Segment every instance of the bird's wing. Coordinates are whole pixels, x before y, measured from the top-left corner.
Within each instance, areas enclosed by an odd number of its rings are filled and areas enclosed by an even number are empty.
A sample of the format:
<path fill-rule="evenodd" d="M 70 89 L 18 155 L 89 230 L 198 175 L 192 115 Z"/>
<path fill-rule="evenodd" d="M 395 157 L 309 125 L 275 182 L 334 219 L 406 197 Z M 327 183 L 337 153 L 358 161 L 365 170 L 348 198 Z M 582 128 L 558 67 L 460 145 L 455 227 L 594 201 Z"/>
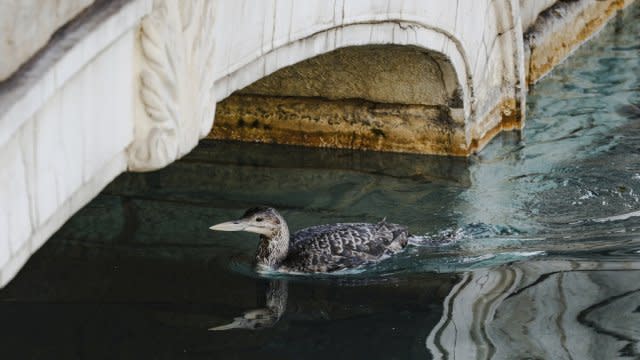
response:
<path fill-rule="evenodd" d="M 352 267 L 370 261 L 376 260 L 385 255 L 391 254 L 401 250 L 406 244 L 407 230 L 404 226 L 382 222 L 377 224 L 359 223 L 353 223 L 315 226 L 298 231 L 292 237 L 292 257 L 302 261 L 320 264 L 330 264 L 338 268 Z"/>

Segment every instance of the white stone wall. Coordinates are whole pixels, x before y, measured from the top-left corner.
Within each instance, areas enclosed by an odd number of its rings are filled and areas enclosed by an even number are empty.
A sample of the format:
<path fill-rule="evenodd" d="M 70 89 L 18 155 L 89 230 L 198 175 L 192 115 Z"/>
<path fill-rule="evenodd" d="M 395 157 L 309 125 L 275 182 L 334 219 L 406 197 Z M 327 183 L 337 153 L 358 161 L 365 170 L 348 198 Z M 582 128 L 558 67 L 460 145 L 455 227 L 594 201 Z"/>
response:
<path fill-rule="evenodd" d="M 526 31 L 530 26 L 534 24 L 536 20 L 540 13 L 550 7 L 558 1 L 556 0 L 519 0 L 520 6 L 520 10 L 522 22 L 523 30 Z"/>
<path fill-rule="evenodd" d="M 70 20 L 86 7 L 92 4 L 95 0 L 74 0 L 54 1 L 28 0 L 12 1 L 2 0 L 0 6 L 0 81 L 4 80 L 14 72 L 27 60 L 48 42 L 53 33 Z"/>
<path fill-rule="evenodd" d="M 133 129 L 132 113 L 133 97 L 131 82 L 133 67 L 130 59 L 134 45 L 134 32 L 130 30 L 73 77 L 50 98 L 11 138 L 0 150 L 0 163 L 4 167 L 0 177 L 0 203 L 7 206 L 0 207 L 0 229 L 5 229 L 0 236 L 0 268 L 5 268 L 10 260 L 17 264 L 10 264 L 9 270 L 0 272 L 0 283 L 12 277 L 15 269 L 51 235 L 47 225 L 57 219 L 69 217 L 96 194 L 118 174 L 126 169 L 126 159 L 124 151 L 132 139 Z"/>
<path fill-rule="evenodd" d="M 470 123 L 483 118 L 504 99 L 525 96 L 519 90 L 524 80 L 523 55 L 521 45 L 521 27 L 519 17 L 519 3 L 514 0 L 491 1 L 465 0 L 454 3 L 439 1 L 337 1 L 335 7 L 326 6 L 326 1 L 243 1 L 220 1 L 216 3 L 215 14 L 230 14 L 215 21 L 215 33 L 228 35 L 221 41 L 217 41 L 214 55 L 217 101 L 222 100 L 230 94 L 277 70 L 300 61 L 341 47 L 370 44 L 391 44 L 415 46 L 445 54 L 453 63 L 464 92 L 465 112 Z M 497 117 L 475 127 L 470 127 L 476 137 L 481 137 L 499 121 Z M 261 36 L 252 36 L 248 33 L 256 33 Z"/>
<path fill-rule="evenodd" d="M 9 281 L 29 257 L 35 251 L 74 213 L 90 200 L 117 175 L 126 170 L 127 159 L 126 149 L 133 139 L 135 86 L 135 52 L 137 40 L 137 21 L 145 12 L 145 3 L 138 1 L 121 8 L 117 15 L 97 24 L 88 24 L 90 31 L 82 31 L 84 38 L 61 56 L 42 59 L 48 63 L 34 67 L 32 80 L 5 90 L 0 101 L 0 234 L 0 286 Z"/>

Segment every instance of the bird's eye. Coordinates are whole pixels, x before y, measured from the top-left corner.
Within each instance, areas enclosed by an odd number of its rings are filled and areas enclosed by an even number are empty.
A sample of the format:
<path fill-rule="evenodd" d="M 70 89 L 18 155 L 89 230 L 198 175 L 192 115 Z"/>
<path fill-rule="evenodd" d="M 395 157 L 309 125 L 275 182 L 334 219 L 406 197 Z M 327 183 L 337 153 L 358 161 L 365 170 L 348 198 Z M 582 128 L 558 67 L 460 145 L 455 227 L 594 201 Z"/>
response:
<path fill-rule="evenodd" d="M 259 217 L 257 218 L 256 219 L 257 222 L 262 222 L 263 220 L 264 219 Z"/>

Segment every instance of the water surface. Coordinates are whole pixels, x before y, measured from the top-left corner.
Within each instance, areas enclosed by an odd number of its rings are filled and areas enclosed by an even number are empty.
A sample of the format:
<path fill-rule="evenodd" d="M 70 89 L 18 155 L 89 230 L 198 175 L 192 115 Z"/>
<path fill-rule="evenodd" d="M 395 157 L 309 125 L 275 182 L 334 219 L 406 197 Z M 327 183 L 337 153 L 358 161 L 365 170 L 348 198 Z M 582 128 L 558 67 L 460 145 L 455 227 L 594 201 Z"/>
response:
<path fill-rule="evenodd" d="M 640 6 L 636 4 L 609 23 L 605 29 L 530 91 L 525 132 L 501 134 L 481 153 L 468 159 L 312 149 L 250 144 L 203 142 L 191 155 L 161 171 L 145 174 L 123 174 L 65 225 L 30 261 L 14 280 L 0 292 L 0 342 L 3 358 L 126 358 L 268 358 L 319 359 L 323 358 L 588 359 L 640 358 L 640 37 Z M 413 233 L 425 236 L 399 256 L 350 274 L 316 277 L 254 274 L 249 265 L 258 240 L 250 234 L 210 233 L 208 226 L 240 216 L 245 209 L 260 203 L 279 208 L 293 229 L 322 223 L 368 221 L 383 219 L 408 225 Z M 206 330 L 232 322 L 261 329 Z M 259 313 L 262 319 L 253 322 L 241 317 L 249 310 L 247 318 Z"/>

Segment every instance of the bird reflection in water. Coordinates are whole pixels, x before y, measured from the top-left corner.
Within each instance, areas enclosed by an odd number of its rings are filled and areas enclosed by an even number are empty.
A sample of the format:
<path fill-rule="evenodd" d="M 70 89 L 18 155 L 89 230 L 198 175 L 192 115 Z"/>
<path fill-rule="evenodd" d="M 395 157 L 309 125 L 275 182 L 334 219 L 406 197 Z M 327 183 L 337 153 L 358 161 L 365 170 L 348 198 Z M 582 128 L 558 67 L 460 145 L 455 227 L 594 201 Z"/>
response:
<path fill-rule="evenodd" d="M 241 316 L 235 317 L 233 321 L 227 324 L 210 328 L 209 330 L 215 331 L 219 331 L 235 329 L 242 329 L 257 330 L 274 326 L 279 320 L 286 310 L 288 294 L 288 283 L 284 280 L 271 280 L 268 285 L 266 292 L 266 300 L 265 307 L 254 309 L 244 312 Z"/>

